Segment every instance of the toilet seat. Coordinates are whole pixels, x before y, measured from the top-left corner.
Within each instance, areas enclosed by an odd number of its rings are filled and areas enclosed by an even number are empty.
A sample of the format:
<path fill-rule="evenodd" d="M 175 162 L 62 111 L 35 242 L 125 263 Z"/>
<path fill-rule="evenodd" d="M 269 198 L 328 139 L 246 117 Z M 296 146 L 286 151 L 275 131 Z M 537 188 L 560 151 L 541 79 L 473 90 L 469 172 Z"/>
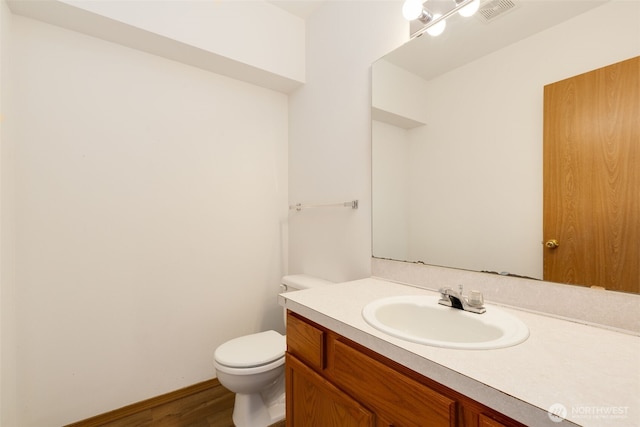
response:
<path fill-rule="evenodd" d="M 239 337 L 231 340 L 219 346 L 214 353 L 214 359 L 217 366 L 230 373 L 228 367 L 232 370 L 247 370 L 251 368 L 261 368 L 266 369 L 268 364 L 272 368 L 284 363 L 284 354 L 286 350 L 286 337 L 275 331 L 271 330 L 254 334 Z"/>
<path fill-rule="evenodd" d="M 285 364 L 285 359 L 284 354 L 282 357 L 270 363 L 254 367 L 242 368 L 235 368 L 226 366 L 221 364 L 214 360 L 214 365 L 216 372 L 230 375 L 241 376 L 251 376 L 256 374 L 260 374 L 275 369 L 279 368 Z"/>

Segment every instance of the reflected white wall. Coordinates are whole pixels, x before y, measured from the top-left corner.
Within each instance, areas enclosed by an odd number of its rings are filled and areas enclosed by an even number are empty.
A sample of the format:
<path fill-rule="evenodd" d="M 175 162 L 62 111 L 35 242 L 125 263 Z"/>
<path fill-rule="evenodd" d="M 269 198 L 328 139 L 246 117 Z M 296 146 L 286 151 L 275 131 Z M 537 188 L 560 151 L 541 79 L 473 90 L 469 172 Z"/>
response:
<path fill-rule="evenodd" d="M 407 166 L 410 162 L 410 150 L 409 131 L 387 123 L 373 120 L 372 125 L 372 167 L 375 172 L 372 176 L 372 185 L 375 190 L 372 201 L 372 219 L 373 223 L 394 224 L 394 227 L 382 227 L 376 228 L 373 238 L 373 254 L 383 254 L 387 257 L 398 260 L 410 260 L 409 244 L 411 240 L 409 223 L 410 219 L 410 204 L 411 170 Z"/>

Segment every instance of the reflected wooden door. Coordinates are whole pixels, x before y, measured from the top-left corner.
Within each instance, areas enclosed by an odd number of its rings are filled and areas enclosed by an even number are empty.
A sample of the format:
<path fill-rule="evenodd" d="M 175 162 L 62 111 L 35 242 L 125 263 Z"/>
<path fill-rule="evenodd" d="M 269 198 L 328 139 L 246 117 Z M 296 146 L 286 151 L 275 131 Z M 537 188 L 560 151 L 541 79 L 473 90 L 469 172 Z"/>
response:
<path fill-rule="evenodd" d="M 545 86 L 544 91 L 544 258 L 544 280 L 590 286 L 601 286 L 613 290 L 640 292 L 640 57 L 631 59 Z"/>

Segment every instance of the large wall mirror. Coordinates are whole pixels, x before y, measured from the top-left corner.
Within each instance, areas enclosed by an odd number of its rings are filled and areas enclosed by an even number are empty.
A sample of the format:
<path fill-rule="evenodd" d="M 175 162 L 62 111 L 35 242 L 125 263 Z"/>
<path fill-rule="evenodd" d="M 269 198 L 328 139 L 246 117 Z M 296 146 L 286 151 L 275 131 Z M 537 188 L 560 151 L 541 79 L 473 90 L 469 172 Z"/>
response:
<path fill-rule="evenodd" d="M 546 85 L 640 55 L 640 5 L 638 1 L 526 0 L 507 0 L 513 7 L 491 18 L 481 15 L 465 18 L 455 15 L 448 19 L 446 31 L 436 38 L 425 34 L 412 40 L 374 63 L 372 69 L 373 257 L 533 278 L 543 280 L 543 132 L 543 90 Z M 433 7 L 451 8 L 450 2 L 435 2 Z M 640 221 L 640 214 L 626 220 Z"/>

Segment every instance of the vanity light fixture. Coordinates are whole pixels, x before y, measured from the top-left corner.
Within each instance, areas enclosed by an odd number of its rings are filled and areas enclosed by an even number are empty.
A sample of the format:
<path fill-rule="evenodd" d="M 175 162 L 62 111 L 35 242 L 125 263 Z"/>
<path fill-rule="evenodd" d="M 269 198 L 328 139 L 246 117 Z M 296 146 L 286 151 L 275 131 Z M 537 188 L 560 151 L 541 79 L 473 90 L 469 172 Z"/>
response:
<path fill-rule="evenodd" d="M 434 37 L 438 36 L 443 33 L 446 27 L 446 20 L 442 19 L 427 28 L 426 30 L 428 34 Z M 434 21 L 438 20 L 441 16 L 440 14 L 437 14 L 433 15 L 432 20 Z"/>
<path fill-rule="evenodd" d="M 403 15 L 406 20 L 412 21 L 418 19 L 422 21 L 423 15 L 425 12 L 429 13 L 423 8 L 423 4 L 421 0 L 405 0 L 402 10 Z"/>
<path fill-rule="evenodd" d="M 419 21 L 423 26 L 414 32 L 412 28 L 411 38 L 416 37 L 426 32 L 432 36 L 438 36 L 446 29 L 446 19 L 454 14 L 458 12 L 463 16 L 471 16 L 479 9 L 480 0 L 454 0 L 456 6 L 449 11 L 441 15 L 431 13 L 426 7 L 422 0 L 405 0 L 402 9 L 403 16 L 410 21 Z"/>
<path fill-rule="evenodd" d="M 437 19 L 442 15 L 438 14 L 434 15 L 429 10 L 425 8 L 421 0 L 405 0 L 402 11 L 405 18 L 410 21 L 418 20 L 425 25 L 424 29 L 432 36 L 437 36 L 441 34 L 446 27 L 446 22 L 444 19 L 440 20 Z M 436 24 L 428 25 L 437 20 L 439 21 Z"/>
<path fill-rule="evenodd" d="M 473 0 L 468 4 L 460 9 L 458 12 L 458 14 L 464 17 L 470 17 L 474 15 L 478 10 L 480 5 L 480 0 Z M 463 0 L 454 0 L 456 4 L 456 6 L 463 2 Z"/>

